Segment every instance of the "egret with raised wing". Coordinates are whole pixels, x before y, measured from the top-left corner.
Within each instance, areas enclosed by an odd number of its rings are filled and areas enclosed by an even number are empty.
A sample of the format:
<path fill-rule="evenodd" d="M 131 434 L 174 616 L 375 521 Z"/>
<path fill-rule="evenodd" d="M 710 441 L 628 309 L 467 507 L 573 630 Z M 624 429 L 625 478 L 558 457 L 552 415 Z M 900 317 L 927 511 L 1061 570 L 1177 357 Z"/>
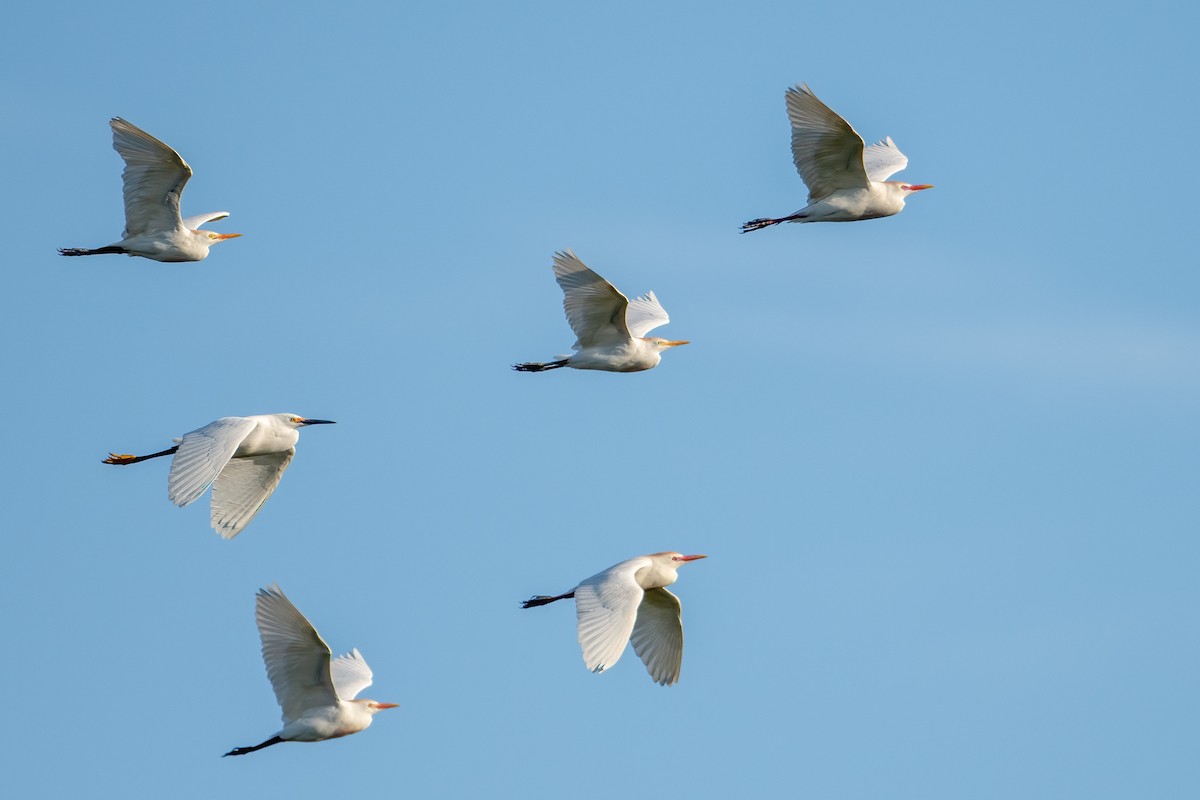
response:
<path fill-rule="evenodd" d="M 223 755 L 243 755 L 283 742 L 316 742 L 356 733 L 370 727 L 374 713 L 398 705 L 354 698 L 372 683 L 373 674 L 357 649 L 334 659 L 329 647 L 311 624 L 275 585 L 258 591 L 256 597 L 256 621 L 262 643 L 262 654 L 276 698 L 282 709 L 284 727 L 269 739 L 255 746 L 235 748 Z"/>
<path fill-rule="evenodd" d="M 785 222 L 848 222 L 889 216 L 899 213 L 904 207 L 906 198 L 912 194 L 933 187 L 926 184 L 912 184 L 887 180 L 891 175 L 904 169 L 909 161 L 889 137 L 878 143 L 866 147 L 863 139 L 846 121 L 818 99 L 805 84 L 787 89 L 786 106 L 792 129 L 792 153 L 796 168 L 809 190 L 808 206 L 783 218 L 761 218 L 744 223 L 742 233 Z"/>
<path fill-rule="evenodd" d="M 671 340 L 645 336 L 648 332 L 669 322 L 669 317 L 652 291 L 631 301 L 607 281 L 590 269 L 571 250 L 555 253 L 553 268 L 556 279 L 564 294 L 564 308 L 569 324 L 577 336 L 573 354 L 550 362 L 530 362 L 515 364 L 512 369 L 523 372 L 539 372 L 564 367 L 615 372 L 631 372 L 647 370 L 657 366 L 664 350 L 689 343 L 685 340 Z"/>
<path fill-rule="evenodd" d="M 180 206 L 183 189 L 192 174 L 191 168 L 174 149 L 121 118 L 113 118 L 110 122 L 113 134 L 113 146 L 127 164 L 122 176 L 126 222 L 121 241 L 96 249 L 60 248 L 60 255 L 79 256 L 103 254 L 123 254 L 143 257 L 162 262 L 187 262 L 204 260 L 213 244 L 242 235 L 237 233 L 223 234 L 201 229 L 200 225 L 227 217 L 229 212 L 219 211 L 181 219 Z"/>
<path fill-rule="evenodd" d="M 182 508 L 195 501 L 212 484 L 211 525 L 223 538 L 232 539 L 252 520 L 275 489 L 294 455 L 300 427 L 319 424 L 334 424 L 331 420 L 309 419 L 292 414 L 281 414 L 221 418 L 175 440 L 177 446 L 145 456 L 110 453 L 104 464 L 125 465 L 174 454 L 168 480 L 168 498 Z"/>
<path fill-rule="evenodd" d="M 575 598 L 578 634 L 585 666 L 593 672 L 601 672 L 612 667 L 621 657 L 627 642 L 632 641 L 635 652 L 645 665 L 652 679 L 660 685 L 671 685 L 679 680 L 683 648 L 680 600 L 665 588 L 677 581 L 677 569 L 686 563 L 707 557 L 703 555 L 685 555 L 675 552 L 661 552 L 624 561 L 584 580 L 572 591 L 556 596 L 535 596 L 522 603 L 523 608 L 542 606 L 562 599 Z"/>

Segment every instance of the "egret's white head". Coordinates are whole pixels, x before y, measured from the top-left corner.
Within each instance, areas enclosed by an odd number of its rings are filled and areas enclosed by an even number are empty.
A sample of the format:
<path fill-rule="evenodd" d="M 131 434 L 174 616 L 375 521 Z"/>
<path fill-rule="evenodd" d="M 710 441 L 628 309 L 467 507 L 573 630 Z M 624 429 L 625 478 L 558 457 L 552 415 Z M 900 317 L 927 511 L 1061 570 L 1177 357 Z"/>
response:
<path fill-rule="evenodd" d="M 681 345 L 691 343 L 687 340 L 667 340 L 657 337 L 646 337 L 646 341 L 647 341 L 656 346 L 659 350 L 663 350 Z"/>
<path fill-rule="evenodd" d="M 335 424 L 335 421 L 319 419 L 312 419 L 306 418 L 293 414 L 279 414 L 278 417 L 283 420 L 286 425 L 297 429 L 308 425 L 321 424 Z"/>
<path fill-rule="evenodd" d="M 362 703 L 369 713 L 374 714 L 385 709 L 395 708 L 399 706 L 399 704 L 389 703 L 382 703 L 372 700 L 363 699 L 355 702 Z"/>
<path fill-rule="evenodd" d="M 226 234 L 200 229 L 193 231 L 202 243 L 210 246 L 225 240 L 239 237 L 243 234 L 235 233 L 230 233 Z"/>
<path fill-rule="evenodd" d="M 663 564 L 672 568 L 677 568 L 689 562 L 706 558 L 706 555 L 684 555 L 678 552 L 672 551 L 667 551 L 653 554 L 649 557 L 659 561 Z"/>

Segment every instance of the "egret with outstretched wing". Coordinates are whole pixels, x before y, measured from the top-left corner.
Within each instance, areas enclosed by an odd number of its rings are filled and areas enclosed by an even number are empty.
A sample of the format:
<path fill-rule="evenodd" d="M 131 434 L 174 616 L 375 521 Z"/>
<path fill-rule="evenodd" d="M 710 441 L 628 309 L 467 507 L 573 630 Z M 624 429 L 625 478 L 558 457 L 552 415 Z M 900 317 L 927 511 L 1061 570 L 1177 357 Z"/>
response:
<path fill-rule="evenodd" d="M 664 350 L 690 342 L 683 340 L 669 340 L 645 335 L 652 330 L 669 322 L 669 317 L 652 291 L 631 301 L 607 281 L 589 268 L 570 250 L 555 253 L 553 267 L 556 279 L 564 294 L 564 310 L 569 323 L 577 337 L 574 354 L 551 362 L 527 362 L 514 365 L 515 371 L 538 372 L 564 367 L 615 372 L 643 371 L 657 366 Z"/>
<path fill-rule="evenodd" d="M 783 218 L 759 218 L 743 224 L 743 233 L 785 222 L 844 222 L 871 219 L 898 214 L 904 207 L 906 198 L 916 192 L 933 187 L 926 184 L 912 184 L 886 180 L 906 167 L 907 159 L 889 136 L 882 142 L 867 146 L 862 138 L 846 121 L 818 99 L 804 84 L 788 89 L 786 95 L 787 112 L 792 126 L 792 153 L 796 168 L 809 190 L 808 206 Z"/>
<path fill-rule="evenodd" d="M 126 225 L 121 241 L 97 249 L 61 248 L 60 255 L 79 256 L 116 253 L 144 257 L 163 262 L 186 262 L 204 260 L 213 244 L 242 235 L 223 234 L 201 229 L 202 224 L 228 217 L 228 212 L 222 211 L 182 218 L 180 212 L 181 194 L 192 173 L 191 168 L 174 149 L 121 118 L 113 118 L 110 122 L 113 134 L 113 146 L 127 164 L 123 174 Z"/>
<path fill-rule="evenodd" d="M 258 591 L 256 598 L 256 620 L 262 643 L 262 652 L 269 679 L 281 709 L 284 727 L 269 739 L 255 746 L 237 747 L 223 755 L 243 755 L 276 744 L 289 741 L 314 742 L 353 734 L 369 727 L 376 712 L 398 705 L 356 698 L 361 691 L 372 684 L 373 674 L 357 649 L 335 659 L 329 647 L 311 624 L 275 585 Z"/>

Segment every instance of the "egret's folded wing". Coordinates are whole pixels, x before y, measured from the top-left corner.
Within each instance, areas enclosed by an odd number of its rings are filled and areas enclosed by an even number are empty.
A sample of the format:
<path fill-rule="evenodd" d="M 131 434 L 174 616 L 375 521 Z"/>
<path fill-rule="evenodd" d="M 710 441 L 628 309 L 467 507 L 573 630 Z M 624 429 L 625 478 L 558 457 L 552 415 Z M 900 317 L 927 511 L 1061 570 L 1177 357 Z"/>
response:
<path fill-rule="evenodd" d="M 626 313 L 626 325 L 630 335 L 636 338 L 644 337 L 648 332 L 669 322 L 668 314 L 658 301 L 652 290 L 645 295 L 629 301 Z"/>
<path fill-rule="evenodd" d="M 792 150 L 795 166 L 809 189 L 809 202 L 819 200 L 840 189 L 868 187 L 868 179 L 863 163 L 864 142 L 861 137 L 848 123 L 819 100 L 805 84 L 787 89 L 786 106 L 792 129 Z"/>
<path fill-rule="evenodd" d="M 207 213 L 186 218 L 182 220 L 183 227 L 192 230 L 199 229 L 204 223 L 223 219 L 229 217 L 229 212 L 224 211 Z"/>
<path fill-rule="evenodd" d="M 350 653 L 337 657 L 330 662 L 330 671 L 333 684 L 340 699 L 345 700 L 352 700 L 363 690 L 373 683 L 373 673 L 356 647 Z"/>
<path fill-rule="evenodd" d="M 252 420 L 238 416 L 219 419 L 201 428 L 186 434 L 180 439 L 179 448 L 173 458 L 168 480 L 169 500 L 180 506 L 185 506 L 196 500 L 209 486 L 229 461 L 239 445 L 257 424 Z"/>
<path fill-rule="evenodd" d="M 564 308 L 568 321 L 578 340 L 575 347 L 587 347 L 608 344 L 615 344 L 629 339 L 629 332 L 626 326 L 625 311 L 628 304 L 627 298 L 607 281 L 584 265 L 571 250 L 555 253 L 553 267 L 556 279 L 564 294 Z"/>
<path fill-rule="evenodd" d="M 902 170 L 907 166 L 908 159 L 898 148 L 889 136 L 884 141 L 865 147 L 863 154 L 864 165 L 869 180 L 878 182 L 885 181 L 893 174 Z"/>
<path fill-rule="evenodd" d="M 262 651 L 268 674 L 286 725 L 303 715 L 308 709 L 324 705 L 336 705 L 338 698 L 330 674 L 330 649 L 314 628 L 287 598 L 277 585 L 258 590 L 256 601 L 256 620 L 262 643 Z"/>
<path fill-rule="evenodd" d="M 644 592 L 634 579 L 635 570 L 643 565 L 635 559 L 615 566 L 583 581 L 575 590 L 578 636 L 586 666 L 594 672 L 601 672 L 613 666 L 620 658 L 630 637 Z"/>
<path fill-rule="evenodd" d="M 253 518 L 275 489 L 295 453 L 294 447 L 284 452 L 265 454 L 250 457 L 230 459 L 214 481 L 211 511 L 211 525 L 223 538 L 230 539 L 237 535 Z"/>
<path fill-rule="evenodd" d="M 173 230 L 180 225 L 180 196 L 186 183 L 192 175 L 191 167 L 172 148 L 121 118 L 113 118 L 110 122 L 113 133 L 113 146 L 127 164 L 123 173 L 126 220 L 125 237 L 161 230 Z"/>
<path fill-rule="evenodd" d="M 645 665 L 653 680 L 662 685 L 671 685 L 678 681 L 681 665 L 683 645 L 683 634 L 681 622 L 681 604 L 677 597 L 663 587 L 645 591 L 637 616 L 631 639 L 635 652 Z"/>

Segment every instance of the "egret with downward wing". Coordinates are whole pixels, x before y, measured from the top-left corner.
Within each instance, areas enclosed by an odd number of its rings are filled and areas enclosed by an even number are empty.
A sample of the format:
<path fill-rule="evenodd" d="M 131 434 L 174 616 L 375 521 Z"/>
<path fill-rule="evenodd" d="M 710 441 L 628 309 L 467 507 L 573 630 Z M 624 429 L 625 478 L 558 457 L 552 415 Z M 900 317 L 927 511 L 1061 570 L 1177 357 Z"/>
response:
<path fill-rule="evenodd" d="M 632 641 L 635 652 L 645 665 L 652 679 L 662 686 L 678 682 L 681 667 L 683 644 L 680 600 L 665 588 L 676 581 L 678 568 L 686 563 L 707 557 L 703 555 L 685 555 L 675 552 L 661 552 L 624 561 L 584 580 L 572 591 L 556 596 L 536 596 L 522 603 L 523 608 L 541 606 L 563 599 L 574 598 L 576 603 L 578 637 L 586 667 L 594 672 L 601 672 L 612 667 L 621 657 L 627 642 Z"/>
<path fill-rule="evenodd" d="M 113 253 L 140 256 L 162 262 L 187 262 L 204 260 L 212 245 L 242 234 L 223 234 L 201 229 L 200 225 L 227 217 L 225 210 L 181 219 L 181 194 L 192 173 L 191 168 L 174 149 L 121 118 L 113 118 L 110 122 L 113 134 L 113 146 L 127 164 L 123 176 L 126 224 L 121 241 L 97 249 L 61 248 L 60 255 L 81 256 Z"/>
<path fill-rule="evenodd" d="M 331 420 L 311 419 L 285 413 L 219 419 L 176 440 L 177 446 L 145 456 L 112 453 L 102 463 L 124 465 L 174 454 L 168 480 L 168 498 L 182 508 L 195 501 L 212 484 L 211 525 L 223 538 L 232 539 L 250 522 L 273 492 L 294 455 L 300 427 L 318 424 L 333 424 Z"/>

